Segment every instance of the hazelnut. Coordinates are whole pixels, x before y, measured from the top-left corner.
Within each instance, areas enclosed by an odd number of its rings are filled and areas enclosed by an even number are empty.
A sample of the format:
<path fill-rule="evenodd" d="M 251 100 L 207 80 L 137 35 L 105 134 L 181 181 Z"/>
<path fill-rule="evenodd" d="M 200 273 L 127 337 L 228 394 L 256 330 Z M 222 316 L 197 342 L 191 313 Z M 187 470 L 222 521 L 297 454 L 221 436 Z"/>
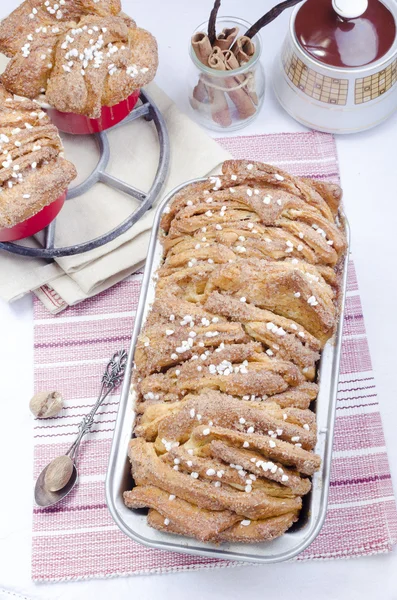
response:
<path fill-rule="evenodd" d="M 55 391 L 51 392 L 40 392 L 34 395 L 29 403 L 29 407 L 31 411 L 36 418 L 48 418 L 56 416 L 60 412 L 63 407 L 63 399 L 60 393 Z"/>

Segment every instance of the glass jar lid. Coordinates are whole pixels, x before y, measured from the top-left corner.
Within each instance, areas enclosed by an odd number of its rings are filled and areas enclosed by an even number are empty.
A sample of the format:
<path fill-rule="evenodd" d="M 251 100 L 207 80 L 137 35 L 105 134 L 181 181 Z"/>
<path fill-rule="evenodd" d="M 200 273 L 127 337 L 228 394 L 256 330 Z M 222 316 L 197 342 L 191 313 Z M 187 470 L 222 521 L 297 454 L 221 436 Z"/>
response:
<path fill-rule="evenodd" d="M 375 62 L 387 54 L 394 42 L 396 34 L 396 25 L 394 17 L 390 10 L 379 0 L 306 0 L 299 9 L 296 15 L 294 26 L 297 40 L 304 50 L 316 60 L 327 65 L 346 68 L 360 67 Z"/>

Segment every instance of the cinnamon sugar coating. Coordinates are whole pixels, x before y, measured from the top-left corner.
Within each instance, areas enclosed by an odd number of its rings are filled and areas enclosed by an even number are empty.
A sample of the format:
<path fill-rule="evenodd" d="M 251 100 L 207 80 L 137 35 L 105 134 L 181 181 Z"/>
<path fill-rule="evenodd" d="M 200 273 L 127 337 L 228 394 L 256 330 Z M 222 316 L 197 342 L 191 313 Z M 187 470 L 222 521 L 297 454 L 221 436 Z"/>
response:
<path fill-rule="evenodd" d="M 286 532 L 298 518 L 303 498 L 311 489 L 311 477 L 321 466 L 321 458 L 314 452 L 317 436 L 315 413 L 310 408 L 318 393 L 317 368 L 322 349 L 335 330 L 339 314 L 339 280 L 347 243 L 337 215 L 342 190 L 336 185 L 293 177 L 270 165 L 233 160 L 224 162 L 222 175 L 192 184 L 179 192 L 163 215 L 161 239 L 165 256 L 157 275 L 155 299 L 136 345 L 133 385 L 136 397 L 137 421 L 128 452 L 136 487 L 124 495 L 127 507 L 149 507 L 148 524 L 158 530 L 215 542 L 258 542 L 273 539 Z"/>
<path fill-rule="evenodd" d="M 77 174 L 74 165 L 63 158 L 63 147 L 56 127 L 52 125 L 49 119 L 36 103 L 29 100 L 15 100 L 0 83 L 0 227 L 9 228 L 29 218 L 60 197 Z"/>
<path fill-rule="evenodd" d="M 165 532 L 183 535 L 190 535 L 204 541 L 223 542 L 221 541 L 234 542 L 242 542 L 249 543 L 265 541 L 269 541 L 283 534 L 297 519 L 297 512 L 293 512 L 283 515 L 266 519 L 253 521 L 243 520 L 225 529 L 216 534 L 212 528 L 208 536 L 208 528 L 202 528 L 202 524 L 200 519 L 200 526 L 188 533 L 186 527 L 188 521 L 191 529 L 191 519 L 194 515 L 189 511 L 187 514 L 180 510 L 179 516 L 179 520 L 182 521 L 182 526 L 178 526 L 174 520 L 169 519 L 166 526 L 165 521 L 162 515 L 154 509 L 150 509 L 148 516 L 148 524 L 154 528 Z"/>
<path fill-rule="evenodd" d="M 30 98 L 39 97 L 61 111 L 83 114 L 91 118 L 100 118 L 102 106 L 112 106 L 127 98 L 137 89 L 150 82 L 156 73 L 158 61 L 156 41 L 150 33 L 136 26 L 134 21 L 121 12 L 121 6 L 119 0 L 66 0 L 56 3 L 51 0 L 26 0 L 0 24 L 0 50 L 11 58 L 2 77 L 6 88 L 16 94 Z"/>

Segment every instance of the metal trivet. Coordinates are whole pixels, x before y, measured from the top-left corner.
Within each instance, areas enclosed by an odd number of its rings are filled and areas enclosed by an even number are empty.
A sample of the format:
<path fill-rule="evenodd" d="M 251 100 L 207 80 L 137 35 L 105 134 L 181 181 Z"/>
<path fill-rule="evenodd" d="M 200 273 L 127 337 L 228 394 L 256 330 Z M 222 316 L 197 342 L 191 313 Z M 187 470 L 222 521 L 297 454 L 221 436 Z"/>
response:
<path fill-rule="evenodd" d="M 149 121 L 153 120 L 158 135 L 160 150 L 158 167 L 151 188 L 147 194 L 107 173 L 106 169 L 110 156 L 109 142 L 105 131 L 94 135 L 100 154 L 100 158 L 93 172 L 80 184 L 68 191 L 67 200 L 78 197 L 87 191 L 95 184 L 100 182 L 127 194 L 138 200 L 141 204 L 122 223 L 107 233 L 86 242 L 66 247 L 54 247 L 56 219 L 44 231 L 44 248 L 31 248 L 18 243 L 0 242 L 0 249 L 26 257 L 37 257 L 47 259 L 58 257 L 74 255 L 86 252 L 101 246 L 117 238 L 129 229 L 151 208 L 163 186 L 168 172 L 170 156 L 170 146 L 167 128 L 164 120 L 156 105 L 150 98 L 147 93 L 141 90 L 140 95 L 141 105 L 137 107 L 122 121 L 110 129 L 111 130 L 142 117 Z"/>

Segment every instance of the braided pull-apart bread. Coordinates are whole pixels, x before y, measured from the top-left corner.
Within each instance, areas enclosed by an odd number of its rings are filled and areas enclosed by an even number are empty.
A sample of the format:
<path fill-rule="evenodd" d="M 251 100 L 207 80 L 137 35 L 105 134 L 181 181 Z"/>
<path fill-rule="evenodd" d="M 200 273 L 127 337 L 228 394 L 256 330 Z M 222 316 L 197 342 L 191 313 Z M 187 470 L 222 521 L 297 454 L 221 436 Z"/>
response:
<path fill-rule="evenodd" d="M 137 418 L 129 452 L 135 487 L 123 495 L 128 508 L 149 508 L 148 524 L 157 529 L 213 542 L 259 542 L 280 536 L 298 519 L 303 496 L 311 490 L 310 476 L 320 468 L 321 458 L 313 452 L 317 437 L 315 415 L 309 407 L 318 395 L 317 366 L 324 345 L 335 331 L 339 314 L 339 283 L 347 243 L 337 214 L 342 191 L 335 185 L 293 177 L 269 165 L 244 161 L 226 161 L 221 175 L 183 188 L 164 211 L 162 221 L 163 262 L 157 273 L 155 298 L 135 349 L 134 384 Z"/>
<path fill-rule="evenodd" d="M 36 103 L 26 99 L 15 100 L 0 83 L 0 228 L 9 228 L 31 217 L 56 200 L 64 193 L 70 183 L 77 175 L 74 165 L 63 157 L 63 147 L 56 128 Z"/>
<path fill-rule="evenodd" d="M 143 29 L 137 27 L 134 21 L 121 12 L 121 6 L 119 0 L 29 0 L 25 0 L 13 13 L 0 24 L 0 51 L 11 58 L 2 77 L 4 86 L 13 93 L 32 99 L 39 97 L 61 112 L 81 114 L 91 118 L 100 118 L 102 106 L 113 106 L 129 97 L 133 92 L 151 81 L 155 74 L 158 62 L 156 41 L 152 35 Z"/>

